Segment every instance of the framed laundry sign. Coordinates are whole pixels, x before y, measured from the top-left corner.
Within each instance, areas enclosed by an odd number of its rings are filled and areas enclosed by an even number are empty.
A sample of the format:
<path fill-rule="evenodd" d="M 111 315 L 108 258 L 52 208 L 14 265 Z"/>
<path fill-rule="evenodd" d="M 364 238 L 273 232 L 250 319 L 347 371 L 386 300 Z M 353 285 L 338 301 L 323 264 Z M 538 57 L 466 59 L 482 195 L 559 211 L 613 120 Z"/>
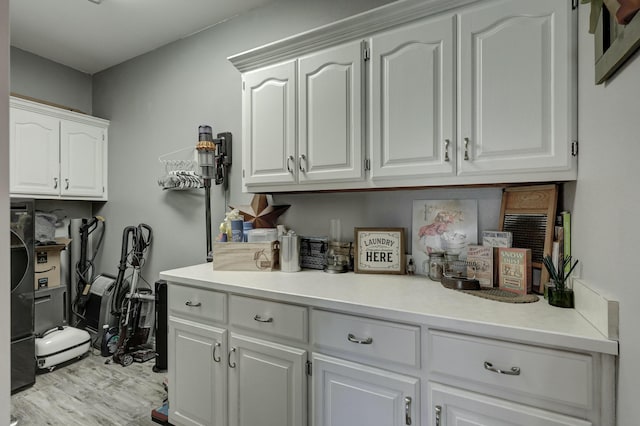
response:
<path fill-rule="evenodd" d="M 355 251 L 354 268 L 355 273 L 405 274 L 405 232 L 404 228 L 355 228 L 355 241 L 356 247 Z"/>

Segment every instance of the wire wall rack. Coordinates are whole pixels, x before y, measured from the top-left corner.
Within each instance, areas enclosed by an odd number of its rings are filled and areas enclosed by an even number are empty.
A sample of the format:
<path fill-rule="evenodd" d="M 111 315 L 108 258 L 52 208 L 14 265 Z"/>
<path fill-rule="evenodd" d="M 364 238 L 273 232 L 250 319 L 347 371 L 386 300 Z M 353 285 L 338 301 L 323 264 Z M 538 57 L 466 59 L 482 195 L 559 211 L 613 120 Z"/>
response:
<path fill-rule="evenodd" d="M 162 175 L 158 179 L 158 185 L 164 190 L 181 190 L 198 189 L 203 187 L 203 180 L 197 172 L 198 168 L 197 154 L 195 148 L 190 147 L 181 149 L 162 155 L 158 158 L 162 171 Z"/>

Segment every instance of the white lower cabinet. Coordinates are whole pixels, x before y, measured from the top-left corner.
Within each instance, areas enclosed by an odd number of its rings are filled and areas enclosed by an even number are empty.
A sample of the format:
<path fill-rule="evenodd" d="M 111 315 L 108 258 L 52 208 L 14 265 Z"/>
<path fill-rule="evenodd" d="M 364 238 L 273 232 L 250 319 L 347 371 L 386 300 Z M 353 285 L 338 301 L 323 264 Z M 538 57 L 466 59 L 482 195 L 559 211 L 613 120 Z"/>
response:
<path fill-rule="evenodd" d="M 227 365 L 225 357 L 226 339 L 226 330 L 181 319 L 169 319 L 169 349 L 168 390 L 170 397 L 169 416 L 173 425 L 197 425 L 226 426 L 227 376 Z"/>
<path fill-rule="evenodd" d="M 295 331 L 306 327 L 306 307 L 243 297 L 187 286 L 169 285 L 168 373 L 169 421 L 174 426 L 303 426 L 307 424 L 307 350 L 275 342 L 276 337 L 288 330 L 295 336 L 306 340 L 306 332 L 297 336 Z M 230 324 L 227 324 L 226 307 L 230 298 Z M 244 334 L 257 334 L 260 338 Z M 239 327 L 244 333 L 235 332 Z"/>
<path fill-rule="evenodd" d="M 307 354 L 305 350 L 231 333 L 228 359 L 229 371 L 229 426 L 297 426 L 306 424 L 307 386 L 306 366 Z"/>
<path fill-rule="evenodd" d="M 168 346 L 169 422 L 176 426 L 388 426 L 615 426 L 615 355 L 546 344 L 539 339 L 514 341 L 481 332 L 481 322 L 477 332 L 434 328 L 427 322 L 404 322 L 390 311 L 389 315 L 371 310 L 333 312 L 312 297 L 296 299 L 284 294 L 285 301 L 278 300 L 277 290 L 260 297 L 239 285 L 231 292 L 218 288 L 199 287 L 170 282 L 168 290 L 169 334 Z"/>
<path fill-rule="evenodd" d="M 532 407 L 527 406 L 448 386 L 429 382 L 427 398 L 431 405 L 430 410 L 431 426 L 438 426 L 537 426 L 591 426 L 591 422 L 586 421 Z"/>
<path fill-rule="evenodd" d="M 385 426 L 420 425 L 419 414 L 419 379 L 340 359 L 314 353 L 312 357 L 313 369 L 313 426 Z"/>

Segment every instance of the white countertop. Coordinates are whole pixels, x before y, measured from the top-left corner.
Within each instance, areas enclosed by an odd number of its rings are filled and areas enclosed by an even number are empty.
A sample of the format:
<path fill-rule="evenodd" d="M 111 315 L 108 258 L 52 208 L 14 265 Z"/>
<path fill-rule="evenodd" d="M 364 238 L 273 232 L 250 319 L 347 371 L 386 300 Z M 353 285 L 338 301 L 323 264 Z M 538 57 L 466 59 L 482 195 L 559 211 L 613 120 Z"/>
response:
<path fill-rule="evenodd" d="M 539 302 L 520 304 L 506 303 L 488 300 L 445 288 L 439 283 L 422 276 L 365 274 L 346 273 L 342 274 L 330 274 L 314 270 L 305 270 L 295 273 L 267 272 L 215 271 L 211 263 L 207 263 L 161 272 L 159 278 L 194 286 L 265 298 L 364 315 L 383 317 L 392 320 L 424 324 L 430 327 L 522 342 L 568 349 L 598 352 L 618 355 L 618 342 L 606 338 L 574 309 L 564 309 L 551 306 L 540 296 Z"/>

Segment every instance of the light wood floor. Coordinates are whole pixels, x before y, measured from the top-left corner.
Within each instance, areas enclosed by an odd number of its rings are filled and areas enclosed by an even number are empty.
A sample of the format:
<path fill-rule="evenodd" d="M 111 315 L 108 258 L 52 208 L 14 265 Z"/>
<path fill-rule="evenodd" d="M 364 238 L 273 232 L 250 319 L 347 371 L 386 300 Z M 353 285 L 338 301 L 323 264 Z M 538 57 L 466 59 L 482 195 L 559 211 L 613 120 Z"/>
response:
<path fill-rule="evenodd" d="M 94 350 L 82 359 L 56 368 L 55 371 L 37 374 L 35 385 L 11 396 L 12 415 L 18 419 L 18 426 L 42 426 L 46 425 L 67 426 L 89 426 L 93 425 L 110 426 L 158 426 L 151 419 L 151 411 L 161 406 L 166 395 L 163 384 L 166 374 L 151 371 L 156 361 L 150 360 L 144 363 L 134 363 L 126 368 L 116 363 L 104 364 L 112 358 L 102 358 L 98 350 Z"/>

